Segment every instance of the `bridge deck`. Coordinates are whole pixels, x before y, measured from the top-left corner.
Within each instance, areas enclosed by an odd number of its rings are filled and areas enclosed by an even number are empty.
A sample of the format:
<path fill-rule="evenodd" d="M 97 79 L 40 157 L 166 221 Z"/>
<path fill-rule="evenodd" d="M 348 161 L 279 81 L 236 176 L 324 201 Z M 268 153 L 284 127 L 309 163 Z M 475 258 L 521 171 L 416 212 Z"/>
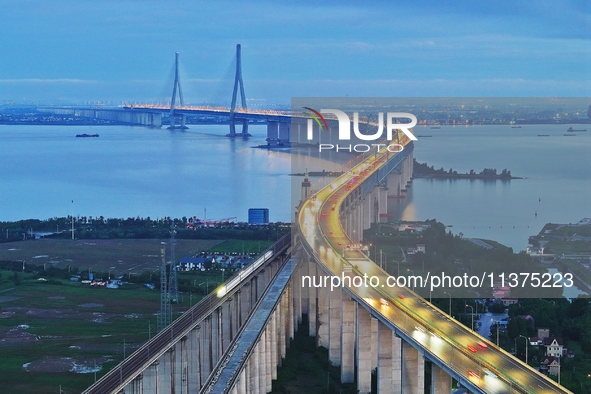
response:
<path fill-rule="evenodd" d="M 210 385 L 202 390 L 202 393 L 213 393 L 218 394 L 227 393 L 233 386 L 238 376 L 244 367 L 246 361 L 260 338 L 267 323 L 273 311 L 277 305 L 297 265 L 291 258 L 279 272 L 272 284 L 256 309 L 251 316 L 242 333 L 237 339 L 236 344 L 225 358 L 221 371 L 215 377 L 215 381 Z"/>
<path fill-rule="evenodd" d="M 429 359 L 443 368 L 473 391 L 484 393 L 521 393 L 550 394 L 570 392 L 455 320 L 406 287 L 353 287 L 344 287 L 357 301 L 371 310 L 372 314 L 388 325 L 409 343 L 420 350 Z M 377 154 L 368 157 L 348 172 L 336 179 L 305 202 L 299 213 L 298 223 L 304 239 L 304 247 L 316 257 L 317 261 L 326 272 L 336 276 L 377 276 L 382 284 L 387 283 L 388 275 L 361 252 L 348 251 L 346 258 L 342 255 L 343 245 L 352 244 L 341 225 L 339 209 L 332 209 L 335 205 L 339 208 L 353 189 L 347 190 L 346 184 L 354 177 L 363 182 L 387 163 L 390 158 L 387 154 Z M 475 353 L 467 346 L 477 346 L 478 342 L 486 343 L 487 349 Z"/>

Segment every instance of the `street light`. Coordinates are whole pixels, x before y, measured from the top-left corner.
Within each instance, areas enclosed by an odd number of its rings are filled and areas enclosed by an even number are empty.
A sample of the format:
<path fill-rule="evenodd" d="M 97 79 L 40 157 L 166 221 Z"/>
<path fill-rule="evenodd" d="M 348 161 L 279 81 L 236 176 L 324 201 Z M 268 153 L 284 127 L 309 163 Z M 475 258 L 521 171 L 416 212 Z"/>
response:
<path fill-rule="evenodd" d="M 473 307 L 470 305 L 467 304 L 464 306 L 472 308 L 471 309 L 471 329 L 474 330 L 474 307 Z"/>
<path fill-rule="evenodd" d="M 451 294 L 445 291 L 444 290 L 444 294 L 448 294 L 449 296 L 449 314 L 451 317 Z"/>
<path fill-rule="evenodd" d="M 526 337 L 522 335 L 520 335 L 518 336 L 525 339 L 525 340 L 526 359 L 525 360 L 526 364 L 528 364 L 528 349 L 529 339 Z"/>
<path fill-rule="evenodd" d="M 498 321 L 495 322 L 496 326 L 497 333 L 496 338 L 496 345 L 499 346 L 499 327 L 500 325 Z M 495 321 L 493 320 L 495 319 L 491 318 L 491 322 Z"/>

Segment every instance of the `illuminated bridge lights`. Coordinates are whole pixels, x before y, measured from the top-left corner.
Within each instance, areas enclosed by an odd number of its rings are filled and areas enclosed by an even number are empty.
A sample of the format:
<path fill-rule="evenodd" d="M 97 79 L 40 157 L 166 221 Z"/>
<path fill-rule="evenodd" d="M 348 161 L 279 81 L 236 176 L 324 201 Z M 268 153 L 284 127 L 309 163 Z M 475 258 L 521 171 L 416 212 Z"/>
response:
<path fill-rule="evenodd" d="M 537 394 L 566 393 L 570 392 L 514 358 L 482 337 L 452 319 L 446 314 L 428 303 L 407 287 L 387 288 L 360 288 L 352 287 L 347 289 L 374 310 L 371 312 L 383 317 L 423 347 L 426 355 L 447 365 L 456 373 L 458 378 L 469 379 L 473 385 L 488 393 L 533 393 Z M 346 235 L 339 221 L 338 212 L 341 204 L 352 190 L 345 190 L 345 186 L 352 177 L 357 176 L 356 184 L 360 184 L 379 169 L 381 165 L 395 155 L 383 153 L 370 156 L 342 175 L 317 193 L 318 197 L 324 197 L 322 205 L 316 211 L 318 227 L 322 237 L 317 240 L 312 250 L 331 273 L 338 276 L 347 266 L 353 268 L 348 275 L 370 276 L 374 275 L 382 281 L 387 277 L 386 273 L 378 267 L 361 251 L 349 250 L 346 256 L 340 257 L 340 253 L 344 252 L 343 246 L 352 243 Z M 299 221 L 302 225 L 305 219 L 300 215 Z M 477 352 L 472 351 L 469 346 L 473 347 Z M 311 204 L 309 199 L 304 205 Z M 331 210 L 334 203 L 335 211 Z"/>

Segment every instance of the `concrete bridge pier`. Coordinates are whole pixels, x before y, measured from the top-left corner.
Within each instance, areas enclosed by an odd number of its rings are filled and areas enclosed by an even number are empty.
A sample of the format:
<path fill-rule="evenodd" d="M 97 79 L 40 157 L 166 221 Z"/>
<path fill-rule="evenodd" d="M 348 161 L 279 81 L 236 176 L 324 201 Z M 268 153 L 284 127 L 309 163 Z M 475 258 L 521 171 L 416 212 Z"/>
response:
<path fill-rule="evenodd" d="M 329 288 L 324 286 L 317 289 L 318 294 L 317 305 L 318 310 L 317 317 L 317 325 L 316 346 L 321 347 L 329 348 L 329 323 L 330 319 L 329 310 L 329 302 L 330 292 Z"/>
<path fill-rule="evenodd" d="M 396 197 L 400 198 L 403 194 L 403 191 L 406 187 L 406 180 L 403 180 L 404 176 L 401 172 L 395 172 L 393 171 L 387 176 L 388 194 L 391 197 Z"/>
<path fill-rule="evenodd" d="M 424 358 L 420 352 L 407 342 L 403 342 L 402 348 L 403 358 L 403 389 L 405 394 L 424 394 Z"/>
<path fill-rule="evenodd" d="M 308 300 L 304 299 L 304 303 L 308 303 L 307 308 L 309 324 L 309 336 L 317 336 L 317 318 L 318 314 L 317 307 L 318 292 L 318 288 L 311 286 L 306 286 L 307 299 Z M 314 263 L 308 260 L 307 265 L 307 269 L 306 274 L 313 278 L 318 275 L 318 266 Z M 304 292 L 302 292 L 302 296 L 304 296 Z"/>
<path fill-rule="evenodd" d="M 282 122 L 278 124 L 278 136 L 280 145 L 288 145 L 290 142 L 290 129 L 291 123 Z"/>
<path fill-rule="evenodd" d="M 341 299 L 341 314 L 342 318 L 341 337 L 341 353 L 340 357 L 341 361 L 341 381 L 344 383 L 353 383 L 355 376 L 355 350 L 356 328 L 355 315 L 356 303 L 341 290 L 342 301 Z"/>
<path fill-rule="evenodd" d="M 447 394 L 451 391 L 452 380 L 451 376 L 442 369 L 435 364 L 431 364 L 432 365 L 431 380 L 431 394 Z"/>
<path fill-rule="evenodd" d="M 130 394 L 149 393 L 158 393 L 158 372 L 159 362 L 157 361 L 144 370 L 142 374 L 131 383 L 132 390 L 129 391 Z M 140 382 L 139 386 L 135 383 Z"/>
<path fill-rule="evenodd" d="M 389 327 L 378 321 L 378 354 L 377 377 L 377 390 L 378 394 L 389 393 L 402 393 L 401 376 L 401 351 L 400 338 L 397 338 L 394 333 Z"/>
<path fill-rule="evenodd" d="M 328 305 L 329 309 L 328 313 L 329 317 L 329 326 L 328 330 L 329 342 L 329 360 L 332 365 L 339 366 L 341 365 L 342 348 L 341 343 L 342 338 L 341 336 L 342 330 L 342 292 L 340 289 L 329 293 Z"/>
<path fill-rule="evenodd" d="M 278 145 L 279 143 L 279 123 L 276 121 L 268 121 L 267 124 L 267 136 L 266 140 L 268 144 L 273 145 Z"/>
<path fill-rule="evenodd" d="M 410 185 L 411 184 L 413 168 L 413 154 L 411 150 L 405 157 L 402 164 L 403 172 L 403 182 L 405 182 L 404 186 L 403 191 L 406 191 Z"/>
<path fill-rule="evenodd" d="M 187 361 L 188 365 L 188 383 L 187 387 L 189 392 L 197 392 L 201 388 L 202 382 L 202 378 L 200 368 L 200 359 L 201 351 L 200 347 L 201 341 L 200 336 L 202 327 L 198 326 L 189 333 L 188 353 L 188 357 Z"/>
<path fill-rule="evenodd" d="M 369 394 L 371 391 L 371 374 L 373 369 L 372 344 L 377 338 L 372 338 L 372 318 L 369 311 L 357 303 L 355 305 L 357 328 L 356 326 L 355 357 L 355 363 L 357 366 L 357 378 L 359 394 Z"/>
<path fill-rule="evenodd" d="M 361 304 L 350 297 L 349 293 L 341 288 L 331 291 L 330 287 L 308 288 L 310 325 L 310 336 L 317 335 L 317 346 L 327 347 L 329 360 L 333 366 L 340 366 L 341 372 L 340 378 L 343 383 L 357 382 L 357 388 L 361 394 L 371 392 L 372 371 L 377 368 L 378 394 L 387 393 L 424 394 L 425 363 L 423 354 L 396 334 L 390 327 L 371 315 L 367 306 Z M 451 377 L 442 370 L 434 367 L 433 378 L 433 393 L 438 394 L 448 393 L 451 388 Z M 307 263 L 304 270 L 300 270 L 300 275 L 325 275 L 324 271 L 319 268 L 314 269 L 314 263 Z M 295 280 L 293 286 L 301 286 L 301 281 Z M 271 360 L 270 365 L 278 365 Z M 273 354 L 272 360 L 276 360 Z"/>
<path fill-rule="evenodd" d="M 366 199 L 361 196 L 361 193 L 358 187 L 345 201 L 343 205 L 342 205 L 340 218 L 344 231 L 353 243 L 359 243 L 363 237 L 363 230 L 369 227 L 369 221 L 367 221 L 368 227 L 364 227 L 366 221 L 364 220 L 365 212 Z"/>

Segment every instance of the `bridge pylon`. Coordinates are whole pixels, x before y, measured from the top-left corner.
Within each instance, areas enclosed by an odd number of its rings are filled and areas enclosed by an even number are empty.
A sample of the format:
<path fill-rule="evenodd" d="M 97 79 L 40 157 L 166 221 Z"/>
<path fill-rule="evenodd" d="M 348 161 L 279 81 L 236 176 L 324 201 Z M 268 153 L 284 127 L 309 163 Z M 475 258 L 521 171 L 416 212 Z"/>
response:
<path fill-rule="evenodd" d="M 236 69 L 234 85 L 231 104 L 229 124 L 230 124 L 230 133 L 226 135 L 233 138 L 237 136 L 236 129 L 236 122 L 241 120 L 242 126 L 242 131 L 239 135 L 243 137 L 252 136 L 248 132 L 248 119 L 236 119 L 235 114 L 238 86 L 240 89 L 240 94 L 242 109 L 247 109 L 247 107 L 242 77 L 241 60 L 241 45 L 237 43 L 236 50 Z"/>
<path fill-rule="evenodd" d="M 169 117 L 170 121 L 170 125 L 167 129 L 185 129 L 189 128 L 185 125 L 186 121 L 186 115 L 180 113 L 180 125 L 176 126 L 176 121 L 175 110 L 177 90 L 178 90 L 179 101 L 180 107 L 184 106 L 184 102 L 181 85 L 179 73 L 179 52 L 175 52 L 175 71 L 173 87 L 172 96 L 171 95 L 170 113 Z"/>

